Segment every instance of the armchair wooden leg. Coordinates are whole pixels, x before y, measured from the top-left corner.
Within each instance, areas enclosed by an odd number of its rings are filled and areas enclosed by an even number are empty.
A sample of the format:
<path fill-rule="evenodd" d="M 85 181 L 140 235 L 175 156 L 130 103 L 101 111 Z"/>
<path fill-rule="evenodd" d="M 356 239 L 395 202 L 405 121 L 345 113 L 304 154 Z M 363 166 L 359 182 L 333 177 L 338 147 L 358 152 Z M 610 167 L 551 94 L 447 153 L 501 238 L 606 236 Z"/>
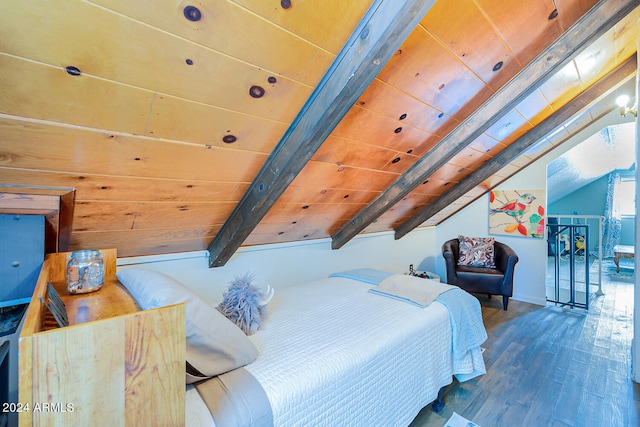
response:
<path fill-rule="evenodd" d="M 509 297 L 507 296 L 503 296 L 503 310 L 506 311 L 507 311 L 508 301 L 509 303 Z"/>

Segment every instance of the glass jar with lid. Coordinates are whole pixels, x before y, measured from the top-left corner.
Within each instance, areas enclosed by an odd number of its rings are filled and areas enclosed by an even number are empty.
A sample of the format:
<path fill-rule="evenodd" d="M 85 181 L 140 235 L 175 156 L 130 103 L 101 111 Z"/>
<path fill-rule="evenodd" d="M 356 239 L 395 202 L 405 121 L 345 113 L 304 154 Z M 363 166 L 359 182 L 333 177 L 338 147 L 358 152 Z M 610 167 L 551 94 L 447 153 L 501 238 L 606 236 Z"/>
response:
<path fill-rule="evenodd" d="M 70 294 L 77 294 L 93 292 L 98 290 L 104 285 L 104 262 L 102 254 L 97 250 L 80 250 L 72 252 L 67 258 L 66 275 L 67 285 L 67 289 Z"/>

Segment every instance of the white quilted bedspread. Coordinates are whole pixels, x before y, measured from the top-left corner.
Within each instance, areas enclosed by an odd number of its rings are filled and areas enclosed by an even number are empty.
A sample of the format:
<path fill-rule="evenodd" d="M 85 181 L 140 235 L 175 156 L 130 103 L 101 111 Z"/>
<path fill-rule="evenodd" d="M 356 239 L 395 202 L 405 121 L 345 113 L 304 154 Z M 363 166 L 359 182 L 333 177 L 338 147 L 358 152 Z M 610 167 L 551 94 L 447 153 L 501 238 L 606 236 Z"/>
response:
<path fill-rule="evenodd" d="M 455 363 L 451 356 L 451 331 L 448 312 L 438 301 L 424 309 L 402 302 L 367 293 L 370 285 L 344 278 L 330 278 L 279 290 L 269 305 L 270 316 L 263 328 L 251 337 L 260 351 L 259 359 L 245 367 L 261 383 L 271 403 L 275 426 L 407 426 L 422 408 L 436 398 L 438 390 L 451 382 L 453 374 L 471 372 L 475 369 L 485 370 L 480 349 Z"/>

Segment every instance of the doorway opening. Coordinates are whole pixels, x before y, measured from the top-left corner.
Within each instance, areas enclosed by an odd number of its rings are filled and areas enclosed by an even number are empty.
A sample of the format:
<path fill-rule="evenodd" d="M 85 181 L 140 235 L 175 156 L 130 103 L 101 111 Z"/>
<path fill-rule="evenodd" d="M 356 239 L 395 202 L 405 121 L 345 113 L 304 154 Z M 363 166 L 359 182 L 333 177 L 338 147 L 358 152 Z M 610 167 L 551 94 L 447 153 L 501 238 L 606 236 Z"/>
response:
<path fill-rule="evenodd" d="M 564 295 L 574 293 L 572 301 L 587 304 L 605 293 L 604 284 L 610 281 L 635 284 L 635 269 L 632 255 L 635 244 L 635 121 L 604 128 L 550 163 L 547 169 L 549 223 L 546 292 L 547 300 L 555 304 L 562 303 L 566 298 L 558 298 L 558 294 Z M 571 234 L 564 224 L 580 224 Z M 620 257 L 623 250 L 627 253 Z"/>

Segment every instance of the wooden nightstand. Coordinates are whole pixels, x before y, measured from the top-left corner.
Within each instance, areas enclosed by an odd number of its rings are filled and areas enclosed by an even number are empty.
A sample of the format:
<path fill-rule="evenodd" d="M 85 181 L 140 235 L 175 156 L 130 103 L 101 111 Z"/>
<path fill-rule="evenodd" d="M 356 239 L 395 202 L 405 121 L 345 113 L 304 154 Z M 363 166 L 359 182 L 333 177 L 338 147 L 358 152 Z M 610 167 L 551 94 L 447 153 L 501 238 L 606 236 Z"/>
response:
<path fill-rule="evenodd" d="M 65 274 L 67 253 L 51 253 L 46 256 L 24 322 L 19 341 L 19 402 L 30 410 L 21 412 L 18 419 L 20 427 L 36 425 L 97 425 L 137 426 L 142 418 L 150 425 L 183 425 L 185 417 L 185 365 L 186 335 L 185 304 L 180 304 L 149 310 L 141 310 L 133 298 L 115 276 L 117 253 L 115 249 L 101 250 L 104 256 L 105 282 L 102 289 L 92 293 L 72 295 L 67 292 Z M 44 303 L 49 297 L 49 282 L 65 304 L 70 326 L 60 327 Z M 52 404 L 44 411 L 35 410 L 37 405 Z"/>

